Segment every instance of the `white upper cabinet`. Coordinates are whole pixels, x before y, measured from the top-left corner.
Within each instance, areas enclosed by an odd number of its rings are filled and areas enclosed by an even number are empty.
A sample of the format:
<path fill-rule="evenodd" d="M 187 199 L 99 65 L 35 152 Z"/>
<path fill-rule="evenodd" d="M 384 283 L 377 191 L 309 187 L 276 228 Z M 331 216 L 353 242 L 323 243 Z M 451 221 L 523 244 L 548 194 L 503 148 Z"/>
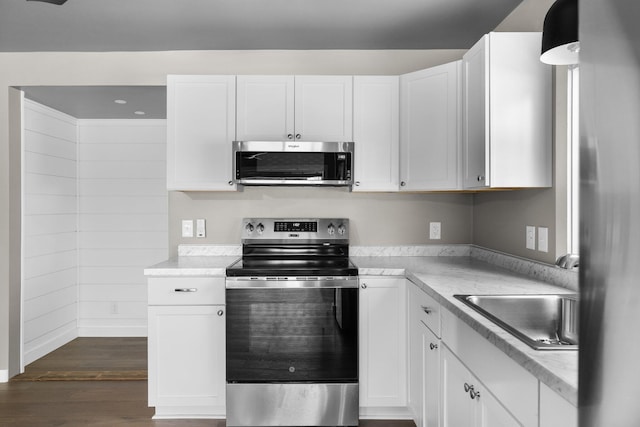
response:
<path fill-rule="evenodd" d="M 400 76 L 401 121 L 400 130 L 400 178 L 402 191 L 455 190 L 460 188 L 459 170 L 460 156 L 460 135 L 461 61 L 446 64 Z"/>
<path fill-rule="evenodd" d="M 308 141 L 353 141 L 353 76 L 295 76 L 295 138 Z"/>
<path fill-rule="evenodd" d="M 463 84 L 463 184 L 465 189 L 547 187 L 552 186 L 552 106 L 551 67 L 539 61 L 541 33 L 491 33 L 486 35 L 464 55 L 462 64 Z"/>
<path fill-rule="evenodd" d="M 236 131 L 237 139 L 242 141 L 257 140 L 281 140 L 292 139 L 295 133 L 294 120 L 294 76 L 237 76 L 237 126 Z"/>
<path fill-rule="evenodd" d="M 238 76 L 237 101 L 237 140 L 266 140 L 279 141 L 291 139 L 310 141 L 353 141 L 352 123 L 353 117 L 353 76 L 261 76 Z"/>
<path fill-rule="evenodd" d="M 235 110 L 236 92 L 235 87 L 236 77 L 223 75 L 204 76 L 170 75 L 167 81 L 167 189 L 184 191 L 197 190 L 235 191 L 235 187 L 232 183 L 232 142 L 235 138 L 235 127 L 236 123 Z"/>
<path fill-rule="evenodd" d="M 352 191 L 398 191 L 399 182 L 399 76 L 355 76 L 353 82 L 354 86 L 353 105 L 353 130 L 355 170 L 355 184 Z"/>

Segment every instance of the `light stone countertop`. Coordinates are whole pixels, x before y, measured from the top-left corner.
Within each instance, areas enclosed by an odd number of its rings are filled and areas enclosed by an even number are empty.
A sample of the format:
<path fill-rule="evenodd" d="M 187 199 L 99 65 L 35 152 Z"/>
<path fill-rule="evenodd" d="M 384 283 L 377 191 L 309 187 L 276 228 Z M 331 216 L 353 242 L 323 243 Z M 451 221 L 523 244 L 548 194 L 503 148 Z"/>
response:
<path fill-rule="evenodd" d="M 506 354 L 543 383 L 577 407 L 578 351 L 536 351 L 492 322 L 454 298 L 454 294 L 499 294 L 574 293 L 571 289 L 549 284 L 542 281 L 472 257 L 464 256 L 352 256 L 351 259 L 358 268 L 360 276 L 375 275 L 405 276 L 440 303 L 443 307 L 451 312 Z M 145 276 L 224 276 L 226 267 L 236 261 L 240 256 L 225 253 L 224 255 L 180 256 L 149 267 L 144 270 Z"/>
<path fill-rule="evenodd" d="M 470 257 L 351 257 L 358 269 L 361 276 L 380 275 L 405 276 L 439 302 L 443 307 L 451 312 L 506 354 L 542 382 L 558 393 L 577 407 L 578 369 L 578 352 L 565 350 L 555 351 L 536 351 L 494 323 L 453 297 L 456 294 L 508 294 L 575 293 L 572 290 L 546 283 Z"/>
<path fill-rule="evenodd" d="M 214 276 L 226 276 L 226 267 L 239 259 L 239 256 L 179 256 L 143 269 L 145 276 Z"/>

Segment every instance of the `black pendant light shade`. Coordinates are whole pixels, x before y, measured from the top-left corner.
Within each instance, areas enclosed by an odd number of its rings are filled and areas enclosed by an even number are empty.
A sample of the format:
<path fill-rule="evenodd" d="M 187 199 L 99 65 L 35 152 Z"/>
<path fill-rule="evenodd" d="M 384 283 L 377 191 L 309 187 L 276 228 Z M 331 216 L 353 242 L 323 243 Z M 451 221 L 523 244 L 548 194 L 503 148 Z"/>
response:
<path fill-rule="evenodd" d="M 563 65 L 578 64 L 579 43 L 578 38 L 578 0 L 557 0 L 550 8 L 545 18 L 543 28 L 541 61 L 548 64 L 557 65 Z"/>
<path fill-rule="evenodd" d="M 38 1 L 53 4 L 57 5 L 61 5 L 65 3 L 68 0 L 26 0 L 29 1 Z"/>

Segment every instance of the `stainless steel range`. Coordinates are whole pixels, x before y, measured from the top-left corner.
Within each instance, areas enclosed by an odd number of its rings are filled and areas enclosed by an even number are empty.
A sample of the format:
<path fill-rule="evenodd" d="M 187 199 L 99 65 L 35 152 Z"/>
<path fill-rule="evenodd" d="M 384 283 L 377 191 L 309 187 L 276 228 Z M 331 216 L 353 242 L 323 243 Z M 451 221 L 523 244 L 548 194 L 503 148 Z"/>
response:
<path fill-rule="evenodd" d="M 358 271 L 349 259 L 349 219 L 294 219 L 250 218 L 243 220 L 242 258 L 227 268 L 226 297 L 227 320 L 226 327 L 227 426 L 358 426 Z"/>

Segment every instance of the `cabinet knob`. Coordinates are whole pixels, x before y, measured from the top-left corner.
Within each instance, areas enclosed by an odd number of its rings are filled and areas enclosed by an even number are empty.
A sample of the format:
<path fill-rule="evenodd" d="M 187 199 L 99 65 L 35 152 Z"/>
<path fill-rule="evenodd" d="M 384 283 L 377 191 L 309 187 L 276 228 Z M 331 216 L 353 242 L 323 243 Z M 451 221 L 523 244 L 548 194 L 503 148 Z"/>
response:
<path fill-rule="evenodd" d="M 233 181 L 231 180 L 227 182 L 229 183 L 228 184 L 231 186 L 233 185 Z"/>
<path fill-rule="evenodd" d="M 301 139 L 301 134 L 296 134 L 296 139 Z"/>
<path fill-rule="evenodd" d="M 360 186 L 360 182 L 358 181 L 356 181 L 355 184 L 356 186 Z"/>
<path fill-rule="evenodd" d="M 224 311 L 222 310 L 218 310 L 217 313 L 218 316 L 222 316 L 224 313 Z"/>
<path fill-rule="evenodd" d="M 293 134 L 288 134 L 287 137 L 289 140 L 293 139 Z"/>
<path fill-rule="evenodd" d="M 468 393 L 472 387 L 467 383 L 464 383 L 464 389 L 465 393 Z"/>
<path fill-rule="evenodd" d="M 485 179 L 483 175 L 478 175 L 477 177 L 477 181 L 479 182 L 484 180 Z"/>
<path fill-rule="evenodd" d="M 437 349 L 438 348 L 438 344 L 430 343 L 430 349 L 433 350 Z"/>
<path fill-rule="evenodd" d="M 423 310 L 425 314 L 430 315 L 432 313 L 432 309 L 426 306 L 421 306 L 422 311 Z"/>
<path fill-rule="evenodd" d="M 406 186 L 406 182 L 405 181 L 401 181 L 400 185 L 402 186 Z"/>
<path fill-rule="evenodd" d="M 367 287 L 368 286 L 364 283 L 362 283 L 361 287 L 362 289 L 366 289 Z"/>
<path fill-rule="evenodd" d="M 475 391 L 472 386 L 469 392 L 470 396 L 470 397 L 472 400 L 478 398 L 479 400 L 480 396 L 480 392 L 479 391 Z"/>

